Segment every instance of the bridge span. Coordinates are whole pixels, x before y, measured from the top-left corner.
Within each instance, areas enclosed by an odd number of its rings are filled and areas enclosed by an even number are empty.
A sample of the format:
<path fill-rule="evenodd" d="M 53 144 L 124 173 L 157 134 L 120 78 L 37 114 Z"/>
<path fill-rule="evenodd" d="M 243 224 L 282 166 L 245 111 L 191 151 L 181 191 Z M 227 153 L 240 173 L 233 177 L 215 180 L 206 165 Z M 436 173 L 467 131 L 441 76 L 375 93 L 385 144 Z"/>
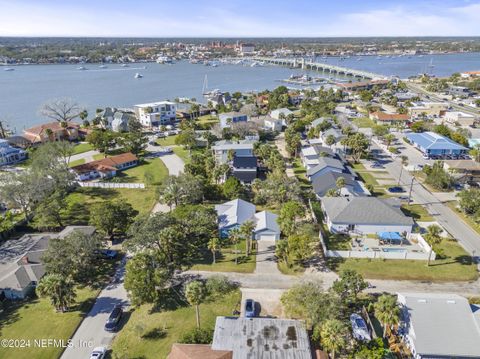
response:
<path fill-rule="evenodd" d="M 254 57 L 253 60 L 261 62 L 290 67 L 299 68 L 306 70 L 313 70 L 332 73 L 336 74 L 349 76 L 359 78 L 375 80 L 380 79 L 388 79 L 388 77 L 383 75 L 361 70 L 347 68 L 324 63 L 316 62 L 312 60 L 305 60 L 305 58 L 284 58 L 262 57 Z"/>

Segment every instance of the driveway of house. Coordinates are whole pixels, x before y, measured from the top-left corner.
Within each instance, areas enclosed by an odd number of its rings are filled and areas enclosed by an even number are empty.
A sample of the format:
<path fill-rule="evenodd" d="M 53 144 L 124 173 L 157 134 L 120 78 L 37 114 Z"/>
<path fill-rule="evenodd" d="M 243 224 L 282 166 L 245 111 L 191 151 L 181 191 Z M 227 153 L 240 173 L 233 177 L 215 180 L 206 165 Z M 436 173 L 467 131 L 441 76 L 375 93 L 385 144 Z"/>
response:
<path fill-rule="evenodd" d="M 277 261 L 275 255 L 275 241 L 258 240 L 257 243 L 258 244 L 256 256 L 256 264 L 255 275 L 282 275 L 277 266 Z"/>

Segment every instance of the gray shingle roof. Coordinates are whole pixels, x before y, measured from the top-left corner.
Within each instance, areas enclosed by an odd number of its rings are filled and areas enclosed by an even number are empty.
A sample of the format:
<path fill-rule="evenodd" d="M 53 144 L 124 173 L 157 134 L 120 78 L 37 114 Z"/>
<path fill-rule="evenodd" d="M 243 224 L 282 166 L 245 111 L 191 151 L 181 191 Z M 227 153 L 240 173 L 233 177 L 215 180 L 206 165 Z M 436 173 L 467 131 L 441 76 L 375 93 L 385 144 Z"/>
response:
<path fill-rule="evenodd" d="M 231 201 L 221 204 L 215 206 L 215 209 L 217 212 L 219 223 L 219 227 L 222 228 L 244 223 L 246 221 L 251 219 L 255 213 L 255 205 L 252 204 L 241 199 L 236 199 Z"/>
<path fill-rule="evenodd" d="M 398 200 L 386 199 L 382 199 L 374 197 L 322 197 L 321 201 L 324 208 L 330 221 L 335 224 L 352 224 L 375 225 L 413 225 L 413 219 L 404 215 L 400 208 L 400 204 Z"/>
<path fill-rule="evenodd" d="M 312 168 L 308 170 L 307 171 L 307 175 L 310 176 L 320 171 L 326 167 L 330 167 L 338 169 L 342 171 L 346 170 L 344 165 L 340 160 L 328 157 L 319 157 L 319 164 Z"/>
<path fill-rule="evenodd" d="M 314 178 L 312 182 L 312 185 L 315 193 L 320 196 L 324 196 L 330 188 L 336 188 L 336 182 L 338 178 L 343 177 L 345 180 L 346 186 L 350 186 L 354 187 L 356 183 L 354 177 L 350 174 L 335 172 L 331 171 L 323 174 Z"/>
<path fill-rule="evenodd" d="M 277 221 L 279 216 L 275 214 L 267 211 L 263 211 L 255 214 L 255 221 L 256 225 L 255 232 L 258 232 L 264 230 L 269 230 L 278 233 L 280 233 L 280 228 Z"/>

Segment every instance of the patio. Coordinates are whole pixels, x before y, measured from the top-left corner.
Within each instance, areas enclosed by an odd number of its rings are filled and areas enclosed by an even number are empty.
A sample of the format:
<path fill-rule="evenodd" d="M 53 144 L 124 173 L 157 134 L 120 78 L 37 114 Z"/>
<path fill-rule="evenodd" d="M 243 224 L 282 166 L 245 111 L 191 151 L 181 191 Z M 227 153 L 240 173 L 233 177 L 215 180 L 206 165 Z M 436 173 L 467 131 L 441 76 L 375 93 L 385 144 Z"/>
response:
<path fill-rule="evenodd" d="M 385 232 L 383 233 L 379 233 L 376 238 L 372 237 L 360 237 L 352 238 L 351 245 L 353 251 L 357 251 L 392 252 L 404 252 L 425 253 L 424 249 L 421 247 L 413 236 L 409 236 L 409 238 L 404 238 L 397 233 L 393 234 L 392 232 Z"/>

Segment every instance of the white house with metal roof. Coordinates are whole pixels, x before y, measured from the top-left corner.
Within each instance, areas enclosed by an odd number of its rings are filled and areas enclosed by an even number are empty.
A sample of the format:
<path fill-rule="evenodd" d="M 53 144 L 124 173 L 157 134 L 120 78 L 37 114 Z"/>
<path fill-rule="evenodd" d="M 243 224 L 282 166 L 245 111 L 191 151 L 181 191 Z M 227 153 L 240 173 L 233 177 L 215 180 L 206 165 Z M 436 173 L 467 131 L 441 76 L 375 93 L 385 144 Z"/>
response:
<path fill-rule="evenodd" d="M 401 308 L 401 316 L 400 331 L 407 345 L 410 349 L 415 359 L 445 359 L 449 358 L 462 359 L 469 359 L 480 358 L 480 305 L 470 305 L 467 299 L 461 296 L 454 294 L 420 293 L 399 293 L 397 300 Z"/>
<path fill-rule="evenodd" d="M 254 235 L 255 240 L 266 240 L 275 241 L 280 239 L 281 230 L 278 224 L 278 215 L 267 211 L 263 211 L 255 214 L 254 217 L 255 226 Z"/>
<path fill-rule="evenodd" d="M 321 204 L 327 226 L 330 231 L 336 233 L 347 233 L 351 232 L 361 234 L 374 234 L 382 232 L 411 233 L 414 223 L 412 218 L 405 215 L 400 208 L 400 201 L 393 199 L 382 199 L 375 197 L 321 197 Z"/>

